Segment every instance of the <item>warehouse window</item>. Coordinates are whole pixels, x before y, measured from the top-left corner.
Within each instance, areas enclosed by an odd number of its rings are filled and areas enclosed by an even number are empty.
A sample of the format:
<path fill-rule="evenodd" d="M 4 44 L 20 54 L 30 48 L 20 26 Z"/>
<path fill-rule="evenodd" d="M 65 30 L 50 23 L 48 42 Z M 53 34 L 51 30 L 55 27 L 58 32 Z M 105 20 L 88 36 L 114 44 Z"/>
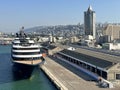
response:
<path fill-rule="evenodd" d="M 119 79 L 120 81 L 120 74 L 116 74 L 116 79 Z"/>

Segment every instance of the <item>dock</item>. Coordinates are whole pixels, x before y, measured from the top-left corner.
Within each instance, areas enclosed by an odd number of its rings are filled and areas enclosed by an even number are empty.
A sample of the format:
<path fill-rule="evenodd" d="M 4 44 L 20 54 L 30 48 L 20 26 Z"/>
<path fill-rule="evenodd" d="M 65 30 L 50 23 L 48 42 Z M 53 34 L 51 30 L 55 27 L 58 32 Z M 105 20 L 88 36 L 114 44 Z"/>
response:
<path fill-rule="evenodd" d="M 81 75 L 84 77 L 81 77 L 78 75 L 74 73 L 60 64 L 55 61 L 54 58 L 46 57 L 45 56 L 46 63 L 44 65 L 40 66 L 41 68 L 51 80 L 58 88 L 60 90 L 120 90 L 118 89 L 114 89 L 116 88 L 111 89 L 107 88 L 99 88 L 101 87 L 97 86 L 97 82 L 93 81 L 90 81 L 91 78 L 88 76 L 88 77 L 83 73 L 80 72 L 80 76 Z M 75 70 L 77 71 L 74 70 L 74 71 L 79 73 L 79 71 Z M 71 67 L 69 66 L 69 68 L 73 68 Z M 86 81 L 85 79 L 86 77 Z"/>

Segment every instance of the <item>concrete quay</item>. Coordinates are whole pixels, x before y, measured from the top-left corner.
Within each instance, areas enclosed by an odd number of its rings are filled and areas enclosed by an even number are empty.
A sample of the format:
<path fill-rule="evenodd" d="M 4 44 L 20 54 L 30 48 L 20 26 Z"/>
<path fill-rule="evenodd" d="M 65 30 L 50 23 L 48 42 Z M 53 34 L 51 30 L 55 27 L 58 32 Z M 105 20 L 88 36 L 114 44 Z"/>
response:
<path fill-rule="evenodd" d="M 102 88 L 98 87 L 96 82 L 92 81 L 88 81 L 84 79 L 78 75 L 75 74 L 68 69 L 67 69 L 55 61 L 55 60 L 48 57 L 45 57 L 46 62 L 45 64 L 40 66 L 41 68 L 52 81 L 58 88 L 60 90 L 119 90 L 120 88 L 111 88 L 113 89 L 106 88 Z M 83 75 L 84 77 L 87 75 L 85 75 L 80 72 L 82 76 Z M 87 79 L 90 77 L 86 77 Z M 71 68 L 73 67 L 68 66 Z"/>

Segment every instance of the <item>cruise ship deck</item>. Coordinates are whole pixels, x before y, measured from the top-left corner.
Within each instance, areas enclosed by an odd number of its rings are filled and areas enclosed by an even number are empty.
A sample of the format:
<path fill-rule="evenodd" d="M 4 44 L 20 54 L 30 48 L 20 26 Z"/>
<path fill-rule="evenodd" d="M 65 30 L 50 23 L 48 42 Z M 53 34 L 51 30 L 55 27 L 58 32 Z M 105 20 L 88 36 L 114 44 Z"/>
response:
<path fill-rule="evenodd" d="M 34 61 L 30 60 L 22 61 L 23 60 L 15 61 L 13 62 L 18 63 L 29 65 L 34 65 L 32 66 L 39 64 L 37 63 L 41 63 L 43 61 L 40 59 L 38 60 L 32 60 Z"/>

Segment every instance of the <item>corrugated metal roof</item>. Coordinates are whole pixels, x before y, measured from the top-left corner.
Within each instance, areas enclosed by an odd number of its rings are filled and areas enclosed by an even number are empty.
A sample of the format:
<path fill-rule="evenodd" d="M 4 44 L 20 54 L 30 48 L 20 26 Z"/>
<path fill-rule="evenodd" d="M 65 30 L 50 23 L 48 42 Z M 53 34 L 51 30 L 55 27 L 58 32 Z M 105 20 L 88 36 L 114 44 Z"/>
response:
<path fill-rule="evenodd" d="M 84 54 L 97 58 L 104 60 L 109 61 L 113 63 L 117 63 L 120 62 L 120 56 L 117 56 L 104 53 L 90 50 L 79 48 L 75 50 L 77 51 L 76 52 Z"/>
<path fill-rule="evenodd" d="M 95 58 L 93 54 L 92 56 L 90 55 L 89 55 L 81 53 L 78 52 L 65 49 L 60 52 L 70 56 L 83 61 L 89 63 L 98 67 L 106 69 L 110 67 L 114 64 L 116 63 L 113 63 L 113 62 L 102 59 L 96 57 Z"/>

